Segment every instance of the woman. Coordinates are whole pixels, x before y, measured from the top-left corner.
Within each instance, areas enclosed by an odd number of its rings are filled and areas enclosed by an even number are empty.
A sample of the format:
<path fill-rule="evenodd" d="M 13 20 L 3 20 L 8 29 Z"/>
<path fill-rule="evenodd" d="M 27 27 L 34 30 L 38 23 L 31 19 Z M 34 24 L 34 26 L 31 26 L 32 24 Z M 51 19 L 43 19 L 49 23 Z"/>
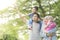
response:
<path fill-rule="evenodd" d="M 38 21 L 40 17 L 39 14 L 34 14 L 32 18 L 32 25 L 30 26 L 31 25 L 28 26 L 30 31 L 32 31 L 30 33 L 29 40 L 40 40 L 40 33 L 41 25 L 41 21 Z"/>
<path fill-rule="evenodd" d="M 46 16 L 43 21 L 44 21 L 44 23 L 43 27 L 44 25 L 43 32 L 45 36 L 44 35 L 43 40 L 57 40 L 56 37 L 56 32 L 55 34 L 56 30 L 56 24 L 53 20 L 53 17 L 51 16 Z"/>

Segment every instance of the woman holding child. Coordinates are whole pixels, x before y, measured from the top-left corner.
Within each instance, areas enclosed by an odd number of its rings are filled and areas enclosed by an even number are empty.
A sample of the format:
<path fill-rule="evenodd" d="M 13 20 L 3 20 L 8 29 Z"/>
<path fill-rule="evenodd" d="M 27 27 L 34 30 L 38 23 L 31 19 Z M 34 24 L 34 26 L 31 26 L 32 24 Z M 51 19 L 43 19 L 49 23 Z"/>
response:
<path fill-rule="evenodd" d="M 42 35 L 40 35 L 43 39 L 44 40 L 57 40 L 56 35 L 56 24 L 53 20 L 53 17 L 51 16 L 46 16 L 43 20 L 41 31 L 40 34 Z"/>
<path fill-rule="evenodd" d="M 40 18 L 38 13 L 35 13 L 32 18 L 33 19 L 29 19 L 31 20 L 31 24 L 29 24 L 29 30 L 31 31 L 30 35 L 29 40 L 40 40 L 40 35 L 43 39 L 41 40 L 57 40 L 56 35 L 56 24 L 53 20 L 53 17 L 52 16 L 48 16 L 44 17 L 43 22 L 40 20 L 39 21 Z"/>

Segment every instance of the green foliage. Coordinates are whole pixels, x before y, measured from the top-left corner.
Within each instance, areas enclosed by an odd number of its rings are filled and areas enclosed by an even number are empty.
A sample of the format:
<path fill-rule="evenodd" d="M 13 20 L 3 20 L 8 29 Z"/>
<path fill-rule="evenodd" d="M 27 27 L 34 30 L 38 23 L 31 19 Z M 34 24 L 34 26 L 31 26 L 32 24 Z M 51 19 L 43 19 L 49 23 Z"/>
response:
<path fill-rule="evenodd" d="M 32 6 L 35 6 L 35 5 L 39 7 L 39 11 L 41 14 L 40 13 L 41 17 L 45 17 L 43 15 L 50 15 L 53 16 L 55 18 L 55 22 L 57 23 L 57 26 L 59 26 L 57 28 L 60 27 L 60 22 L 59 22 L 60 21 L 60 0 L 58 0 L 57 2 L 55 2 L 53 4 L 47 3 L 47 1 L 50 2 L 50 0 L 34 0 L 32 1 L 32 0 L 17 0 L 16 4 L 14 8 L 13 7 L 9 7 L 1 11 L 0 11 L 0 15 L 3 15 L 3 16 L 0 17 L 0 18 L 8 18 L 8 22 L 4 24 L 0 24 L 0 27 L 1 29 L 0 29 L 0 38 L 1 40 L 19 40 L 19 35 L 21 36 L 21 34 L 18 34 L 18 31 L 23 34 L 22 34 L 24 38 L 20 38 L 20 40 L 23 40 L 24 39 L 24 40 L 28 40 L 28 29 L 27 29 L 27 25 L 26 25 L 27 24 L 22 21 L 22 19 L 19 18 L 16 18 L 17 17 L 16 14 L 19 14 L 22 13 L 22 14 L 27 14 L 31 12 L 31 8 L 32 8 Z M 5 13 L 7 13 L 8 16 L 5 17 Z M 14 18 L 9 20 L 10 17 L 13 17 Z M 11 10 L 8 9 L 13 8 Z M 26 18 L 28 18 L 28 16 Z M 46 13 L 49 12 L 49 13 Z M 19 12 L 19 13 L 18 13 Z M 4 14 L 4 15 L 3 14 Z M 15 16 L 16 16 L 16 17 Z"/>

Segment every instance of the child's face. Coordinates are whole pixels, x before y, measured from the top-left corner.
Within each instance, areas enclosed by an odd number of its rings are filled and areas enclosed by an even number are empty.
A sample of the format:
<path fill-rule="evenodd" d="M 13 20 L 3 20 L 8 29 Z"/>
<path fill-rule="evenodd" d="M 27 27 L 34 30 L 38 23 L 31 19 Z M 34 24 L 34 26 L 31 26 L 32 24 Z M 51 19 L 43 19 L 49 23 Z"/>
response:
<path fill-rule="evenodd" d="M 32 19 L 34 20 L 32 21 L 38 21 L 38 18 L 36 14 L 34 14 Z"/>
<path fill-rule="evenodd" d="M 32 12 L 34 13 L 38 11 L 34 8 L 32 8 Z"/>

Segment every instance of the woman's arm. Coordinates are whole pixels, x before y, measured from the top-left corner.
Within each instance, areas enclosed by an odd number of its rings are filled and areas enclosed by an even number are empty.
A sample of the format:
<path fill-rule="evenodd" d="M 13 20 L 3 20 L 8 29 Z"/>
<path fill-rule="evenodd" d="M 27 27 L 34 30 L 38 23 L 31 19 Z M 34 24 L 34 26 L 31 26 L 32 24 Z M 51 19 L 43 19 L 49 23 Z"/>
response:
<path fill-rule="evenodd" d="M 54 35 L 56 31 L 56 27 L 48 31 L 46 31 L 48 37 L 49 36 L 50 37 Z"/>

